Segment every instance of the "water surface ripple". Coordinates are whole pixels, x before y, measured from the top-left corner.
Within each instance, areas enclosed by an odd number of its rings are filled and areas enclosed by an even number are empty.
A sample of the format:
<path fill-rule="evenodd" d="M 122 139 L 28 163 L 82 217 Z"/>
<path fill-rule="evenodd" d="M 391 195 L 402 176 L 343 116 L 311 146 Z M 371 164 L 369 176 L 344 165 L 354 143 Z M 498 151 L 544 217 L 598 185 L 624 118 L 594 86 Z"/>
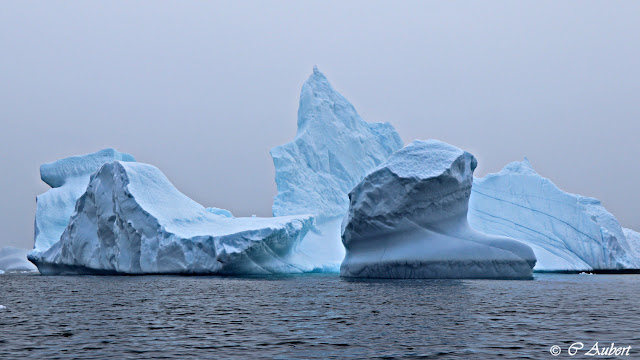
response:
<path fill-rule="evenodd" d="M 640 275 L 574 275 L 540 274 L 532 281 L 454 280 L 348 281 L 335 275 L 309 275 L 250 278 L 156 276 L 40 276 L 0 275 L 0 304 L 7 308 L 0 310 L 0 359 L 80 359 L 133 358 L 137 359 L 304 358 L 394 358 L 529 359 L 552 358 L 548 349 L 556 343 L 564 349 L 578 340 L 590 346 L 596 342 L 633 346 L 629 358 L 640 358 Z"/>

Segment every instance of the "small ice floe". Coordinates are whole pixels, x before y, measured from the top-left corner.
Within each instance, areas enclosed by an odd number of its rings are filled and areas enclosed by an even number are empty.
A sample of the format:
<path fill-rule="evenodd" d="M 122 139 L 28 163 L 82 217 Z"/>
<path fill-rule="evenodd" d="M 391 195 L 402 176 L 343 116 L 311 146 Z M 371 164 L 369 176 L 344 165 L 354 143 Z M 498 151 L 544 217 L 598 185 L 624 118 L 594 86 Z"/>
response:
<path fill-rule="evenodd" d="M 6 306 L 2 305 L 0 305 L 0 310 L 4 310 L 7 309 Z"/>
<path fill-rule="evenodd" d="M 596 275 L 593 273 L 586 272 L 583 272 L 579 273 L 579 275 Z"/>
<path fill-rule="evenodd" d="M 2 270 L 0 270 L 0 275 L 4 274 L 4 271 Z"/>

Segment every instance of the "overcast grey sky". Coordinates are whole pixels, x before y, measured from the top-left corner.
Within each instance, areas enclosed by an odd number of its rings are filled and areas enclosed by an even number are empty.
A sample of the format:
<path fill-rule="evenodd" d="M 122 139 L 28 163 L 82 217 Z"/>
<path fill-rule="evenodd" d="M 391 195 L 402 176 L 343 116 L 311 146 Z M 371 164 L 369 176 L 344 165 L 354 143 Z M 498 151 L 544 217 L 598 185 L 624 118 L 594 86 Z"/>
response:
<path fill-rule="evenodd" d="M 213 2 L 197 1 L 109 2 L 1 1 L 0 6 L 0 190 L 3 201 L 0 211 L 1 244 L 32 248 L 35 196 L 48 188 L 39 179 L 39 164 L 67 156 L 91 152 L 111 146 L 159 167 L 179 189 L 202 204 L 230 209 L 235 215 L 269 215 L 275 190 L 274 171 L 268 149 L 291 140 L 296 133 L 296 115 L 300 88 L 316 63 L 338 91 L 351 101 L 366 121 L 390 121 L 405 140 L 436 138 L 473 152 L 479 160 L 477 175 L 498 171 L 507 163 L 528 156 L 536 170 L 567 191 L 598 197 L 625 225 L 639 230 L 640 128 L 640 1 L 599 1 L 375 2 L 369 1 Z"/>

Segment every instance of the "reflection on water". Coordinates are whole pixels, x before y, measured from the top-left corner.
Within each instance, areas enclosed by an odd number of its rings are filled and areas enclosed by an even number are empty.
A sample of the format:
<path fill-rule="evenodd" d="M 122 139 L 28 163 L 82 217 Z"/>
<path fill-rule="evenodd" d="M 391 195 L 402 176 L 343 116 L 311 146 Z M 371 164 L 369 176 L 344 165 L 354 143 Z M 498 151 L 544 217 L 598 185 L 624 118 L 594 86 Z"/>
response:
<path fill-rule="evenodd" d="M 330 358 L 393 357 L 496 358 L 548 358 L 551 345 L 557 344 L 564 348 L 576 341 L 632 345 L 631 355 L 640 350 L 640 318 L 639 314 L 640 275 L 563 275 L 539 274 L 534 281 L 468 280 L 344 280 L 335 275 L 310 275 L 238 278 L 152 276 L 130 277 L 91 277 L 0 276 L 0 304 L 7 307 L 0 311 L 0 358 L 178 358 Z"/>

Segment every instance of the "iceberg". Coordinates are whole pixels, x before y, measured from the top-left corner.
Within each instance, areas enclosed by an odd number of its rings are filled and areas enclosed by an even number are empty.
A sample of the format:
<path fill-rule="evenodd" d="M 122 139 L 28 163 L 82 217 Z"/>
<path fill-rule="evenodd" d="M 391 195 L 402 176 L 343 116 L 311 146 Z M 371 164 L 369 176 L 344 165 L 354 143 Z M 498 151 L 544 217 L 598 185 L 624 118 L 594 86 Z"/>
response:
<path fill-rule="evenodd" d="M 521 162 L 513 162 L 505 166 L 500 172 L 474 179 L 469 208 L 468 220 L 473 228 L 486 233 L 517 238 L 531 246 L 538 260 L 535 271 L 581 271 L 640 269 L 640 261 L 638 233 L 629 229 L 623 229 L 614 216 L 603 207 L 599 200 L 589 197 L 568 193 L 560 189 L 550 180 L 539 175 L 526 158 Z"/>
<path fill-rule="evenodd" d="M 270 149 L 274 164 L 277 192 L 272 209 L 274 216 L 309 214 L 315 216 L 317 229 L 306 236 L 298 249 L 299 262 L 319 271 L 337 271 L 344 256 L 344 250 L 340 241 L 340 224 L 349 207 L 348 192 L 360 182 L 369 171 L 379 165 L 404 144 L 390 123 L 367 123 L 359 116 L 352 104 L 333 88 L 324 75 L 315 66 L 312 74 L 302 87 L 299 104 L 296 136 L 291 142 Z"/>
<path fill-rule="evenodd" d="M 36 197 L 35 234 L 34 248 L 30 255 L 36 257 L 47 250 L 59 240 L 67 225 L 75 209 L 76 201 L 85 191 L 89 182 L 90 175 L 99 169 L 103 164 L 117 160 L 124 161 L 136 161 L 131 155 L 119 152 L 111 147 L 91 154 L 69 157 L 54 162 L 41 165 L 40 170 L 41 179 L 53 188 Z"/>
<path fill-rule="evenodd" d="M 253 274 L 337 271 L 345 252 L 340 240 L 340 223 L 348 207 L 347 193 L 373 168 L 402 146 L 402 140 L 389 123 L 365 123 L 349 102 L 331 87 L 324 75 L 315 69 L 302 88 L 298 118 L 298 133 L 292 142 L 272 149 L 278 192 L 273 205 L 273 218 L 236 218 L 227 210 L 212 207 L 204 208 L 178 191 L 159 170 L 149 165 L 136 163 L 132 156 L 108 149 L 92 154 L 64 159 L 41 166 L 41 178 L 53 188 L 38 198 L 35 245 L 28 258 L 45 274 L 74 273 L 126 273 Z"/>
<path fill-rule="evenodd" d="M 448 144 L 434 140 L 423 141 L 415 141 L 393 154 L 383 163 L 369 173 L 349 194 L 350 205 L 342 226 L 342 240 L 347 252 L 340 269 L 340 276 L 366 278 L 476 278 L 531 279 L 536 259 L 531 247 L 511 238 L 481 233 L 471 228 L 466 220 L 474 170 L 478 164 L 473 155 Z"/>
<path fill-rule="evenodd" d="M 28 261 L 27 257 L 28 249 L 17 248 L 13 247 L 5 247 L 0 249 L 0 274 L 12 272 L 38 272 L 37 268 L 32 263 Z"/>
<path fill-rule="evenodd" d="M 59 274 L 253 274 L 302 273 L 288 258 L 303 236 L 314 226 L 311 216 L 289 216 L 273 218 L 234 218 L 212 212 L 177 190 L 159 169 L 147 164 L 117 160 L 104 165 L 91 176 L 87 187 L 76 203 L 75 210 L 59 240 L 43 253 L 30 258 L 44 275 Z"/>

